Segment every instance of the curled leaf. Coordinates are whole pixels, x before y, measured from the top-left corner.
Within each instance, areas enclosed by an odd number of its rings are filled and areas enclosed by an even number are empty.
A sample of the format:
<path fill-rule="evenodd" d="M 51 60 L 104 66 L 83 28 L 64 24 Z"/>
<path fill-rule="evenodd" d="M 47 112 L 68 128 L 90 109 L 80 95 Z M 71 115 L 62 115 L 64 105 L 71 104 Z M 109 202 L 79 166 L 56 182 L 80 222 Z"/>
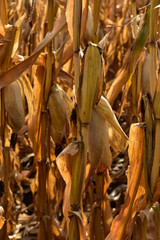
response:
<path fill-rule="evenodd" d="M 105 118 L 111 125 L 112 126 L 115 128 L 124 139 L 128 140 L 128 137 L 127 136 L 121 127 L 111 107 L 109 103 L 106 98 L 105 98 L 102 96 L 98 104 L 98 105 L 93 106 L 95 107 L 93 108 L 102 115 L 101 116 Z"/>

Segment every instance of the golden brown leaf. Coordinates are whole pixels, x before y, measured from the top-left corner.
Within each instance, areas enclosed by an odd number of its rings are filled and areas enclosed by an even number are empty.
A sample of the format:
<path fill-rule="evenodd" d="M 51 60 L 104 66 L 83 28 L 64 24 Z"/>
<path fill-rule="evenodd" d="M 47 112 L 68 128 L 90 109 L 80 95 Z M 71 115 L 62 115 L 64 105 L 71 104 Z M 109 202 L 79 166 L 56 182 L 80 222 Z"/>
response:
<path fill-rule="evenodd" d="M 40 151 L 39 147 L 40 147 L 39 141 L 40 133 L 39 135 L 40 123 L 41 111 L 42 105 L 41 107 L 42 99 L 42 92 L 44 75 L 44 71 L 45 71 L 44 67 L 39 66 L 35 71 L 36 74 L 35 75 L 33 91 L 32 100 L 33 108 L 33 112 L 31 111 L 29 111 L 28 122 L 28 130 L 29 136 L 31 140 L 33 145 L 34 153 L 39 152 L 39 154 L 37 154 L 37 158 L 41 157 L 40 156 Z"/>
<path fill-rule="evenodd" d="M 2 228 L 5 222 L 5 218 L 3 217 L 4 211 L 3 207 L 1 205 L 0 208 L 0 230 Z"/>
<path fill-rule="evenodd" d="M 144 144 L 145 138 L 144 129 L 143 125 L 133 124 L 131 126 L 129 138 L 129 153 L 130 165 L 128 177 L 128 185 L 125 202 L 119 214 L 113 221 L 110 234 L 107 236 L 106 240 L 122 240 L 126 238 L 128 234 L 128 227 L 132 220 L 133 215 L 132 217 L 133 210 L 135 203 L 135 199 L 137 195 L 138 190 L 139 190 L 138 197 L 139 198 L 145 193 L 144 188 L 140 186 L 140 190 L 139 187 L 142 174 L 143 163 L 144 151 Z"/>
<path fill-rule="evenodd" d="M 24 60 L 24 61 L 13 67 L 0 76 L 0 88 L 2 88 L 6 86 L 20 77 L 21 75 L 29 66 L 33 65 L 39 55 L 44 48 L 48 43 L 52 41 L 52 40 L 66 24 L 65 19 L 66 18 L 62 15 L 61 17 L 57 19 L 54 25 L 52 32 L 48 32 L 45 37 L 40 43 L 37 47 L 28 58 Z"/>
<path fill-rule="evenodd" d="M 3 27 L 8 24 L 8 15 L 7 11 L 8 9 L 8 5 L 7 0 L 1 0 L 0 3 L 0 16 L 3 26 Z"/>
<path fill-rule="evenodd" d="M 78 142 L 74 142 L 70 144 L 60 153 L 61 154 L 57 157 L 56 162 L 61 175 L 63 178 L 66 184 L 65 191 L 64 190 L 63 208 L 63 213 L 65 217 L 68 224 L 69 224 L 68 213 L 68 212 L 70 209 L 70 201 L 71 183 L 71 174 L 72 164 L 77 153 L 79 149 L 78 148 Z"/>

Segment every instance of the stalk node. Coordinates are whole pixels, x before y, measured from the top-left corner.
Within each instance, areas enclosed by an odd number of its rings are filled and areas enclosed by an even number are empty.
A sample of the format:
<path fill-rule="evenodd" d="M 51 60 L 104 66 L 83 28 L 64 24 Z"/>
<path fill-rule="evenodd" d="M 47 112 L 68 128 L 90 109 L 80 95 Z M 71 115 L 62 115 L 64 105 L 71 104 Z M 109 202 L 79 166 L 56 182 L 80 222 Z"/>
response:
<path fill-rule="evenodd" d="M 46 159 L 40 159 L 36 162 L 38 162 L 38 165 L 45 163 L 46 165 Z"/>
<path fill-rule="evenodd" d="M 155 116 L 154 115 L 154 120 L 158 122 L 160 121 L 160 118 L 159 118 Z"/>
<path fill-rule="evenodd" d="M 47 105 L 48 104 L 44 103 L 43 102 L 41 112 L 44 113 L 48 113 Z"/>
<path fill-rule="evenodd" d="M 154 46 L 152 47 L 157 47 L 157 43 L 156 40 L 152 39 L 149 43 L 149 45 Z"/>
<path fill-rule="evenodd" d="M 74 53 L 74 54 L 78 54 L 79 56 L 80 49 L 79 48 L 75 50 Z"/>
<path fill-rule="evenodd" d="M 153 200 L 153 195 L 154 194 L 150 193 L 146 195 L 146 198 L 147 202 L 152 202 Z"/>
<path fill-rule="evenodd" d="M 71 210 L 74 211 L 79 212 L 80 206 L 80 204 L 71 204 Z"/>

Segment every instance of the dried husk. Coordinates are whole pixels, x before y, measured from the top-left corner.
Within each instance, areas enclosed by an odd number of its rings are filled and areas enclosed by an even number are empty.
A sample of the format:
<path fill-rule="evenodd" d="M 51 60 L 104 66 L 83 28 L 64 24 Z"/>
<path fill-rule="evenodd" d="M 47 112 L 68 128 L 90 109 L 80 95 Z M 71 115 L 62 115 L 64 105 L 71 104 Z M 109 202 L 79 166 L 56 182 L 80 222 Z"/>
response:
<path fill-rule="evenodd" d="M 12 130 L 16 133 L 23 127 L 25 119 L 25 115 L 24 110 L 21 93 L 21 90 L 19 85 L 17 81 L 16 81 L 4 88 L 4 99 L 5 109 L 7 113 L 8 123 Z"/>
<path fill-rule="evenodd" d="M 68 136 L 70 128 L 69 117 L 69 115 L 66 103 L 64 98 L 61 90 L 57 85 L 53 85 L 51 89 L 51 91 L 48 102 L 48 106 L 50 115 L 51 125 L 50 124 L 51 135 L 53 139 L 56 144 L 61 144 L 63 139 L 67 137 L 65 136 Z"/>
<path fill-rule="evenodd" d="M 111 164 L 112 156 L 110 149 L 109 143 L 108 141 L 108 137 L 106 125 L 104 118 L 101 117 L 99 113 L 94 110 L 92 112 L 92 117 L 91 121 L 89 125 L 89 157 L 92 168 L 97 169 L 103 169 L 110 168 Z"/>

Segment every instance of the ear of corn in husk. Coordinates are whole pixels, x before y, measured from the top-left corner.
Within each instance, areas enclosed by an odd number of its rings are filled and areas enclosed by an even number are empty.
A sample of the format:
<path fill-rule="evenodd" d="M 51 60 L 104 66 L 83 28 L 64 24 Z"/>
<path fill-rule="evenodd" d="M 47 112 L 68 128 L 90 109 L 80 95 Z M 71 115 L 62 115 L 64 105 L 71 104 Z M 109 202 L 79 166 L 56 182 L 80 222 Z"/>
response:
<path fill-rule="evenodd" d="M 101 115 L 93 109 L 92 113 L 92 117 L 91 121 L 89 125 L 89 150 L 89 155 L 91 166 L 95 169 L 103 169 L 110 168 L 111 166 L 112 155 L 111 153 L 109 144 L 108 139 L 107 129 L 106 126 L 105 119 L 101 117 Z"/>
<path fill-rule="evenodd" d="M 8 121 L 8 123 L 12 130 L 16 133 L 21 129 L 24 124 L 25 119 L 25 115 L 23 105 L 21 93 L 20 87 L 17 81 L 16 81 L 4 88 L 4 99 L 5 109 L 7 113 Z"/>
<path fill-rule="evenodd" d="M 90 120 L 91 120 L 92 108 L 95 104 L 97 104 L 100 98 L 102 93 L 103 83 L 103 67 L 101 54 L 99 48 L 94 44 L 90 43 L 87 48 L 84 56 L 83 69 L 83 75 L 80 84 L 78 92 L 78 110 L 81 123 L 89 124 Z"/>
<path fill-rule="evenodd" d="M 71 101 L 69 101 L 69 98 L 67 98 L 63 90 L 58 87 L 58 86 L 54 84 L 51 88 L 51 92 L 49 96 L 48 105 L 50 116 L 51 123 L 50 127 L 51 131 L 51 135 L 56 144 L 61 144 L 62 140 L 67 136 L 68 136 L 70 130 L 69 115 L 68 109 L 70 108 L 71 109 Z M 70 107 L 69 106 L 70 103 Z"/>
<path fill-rule="evenodd" d="M 124 139 L 128 140 L 128 137 L 127 136 L 121 127 L 111 107 L 108 101 L 102 96 L 98 104 L 99 105 L 95 105 L 94 108 L 96 111 L 100 113 L 102 117 L 106 119 L 111 125 L 111 126 L 115 128 Z"/>

